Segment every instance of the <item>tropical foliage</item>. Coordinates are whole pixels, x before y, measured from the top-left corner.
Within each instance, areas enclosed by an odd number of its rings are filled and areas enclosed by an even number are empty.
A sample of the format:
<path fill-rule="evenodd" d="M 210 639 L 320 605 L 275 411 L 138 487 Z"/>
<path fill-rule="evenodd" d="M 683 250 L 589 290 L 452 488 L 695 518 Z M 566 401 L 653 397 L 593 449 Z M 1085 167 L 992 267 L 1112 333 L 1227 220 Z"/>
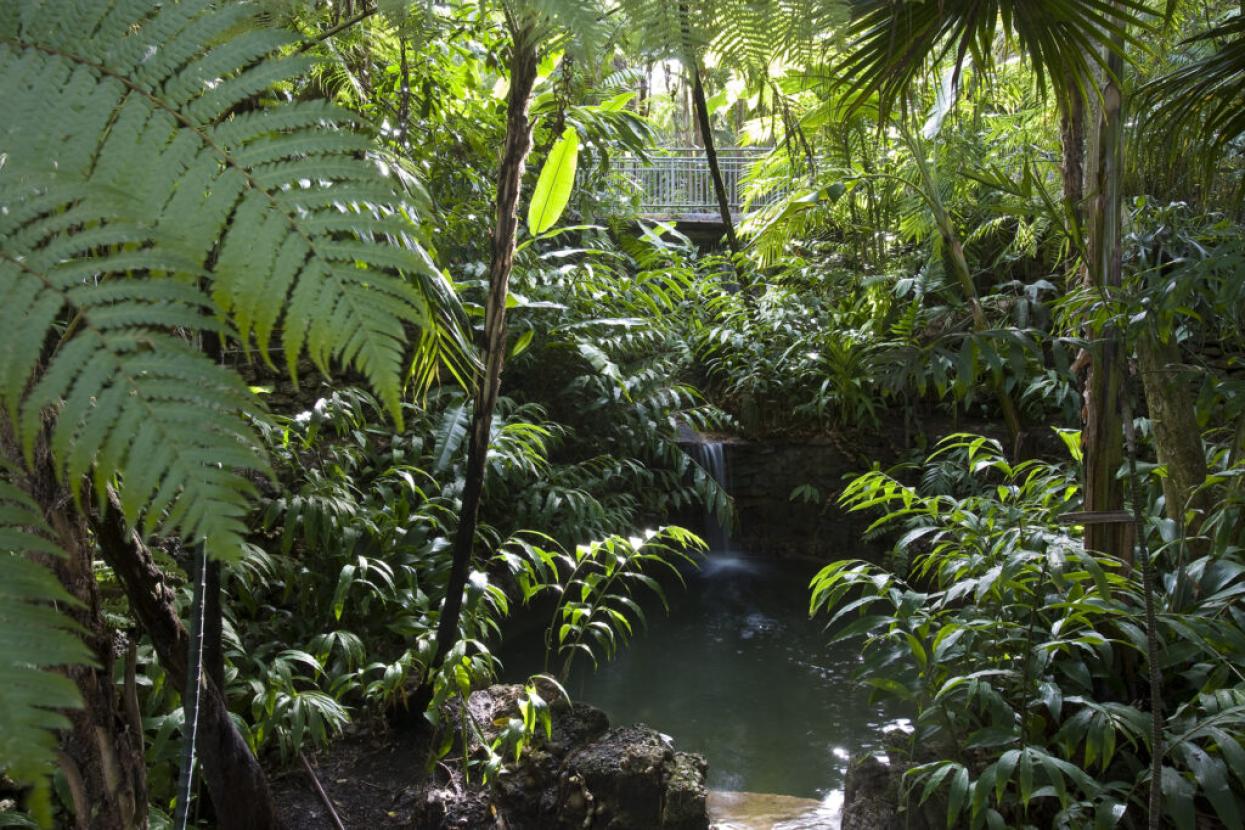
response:
<path fill-rule="evenodd" d="M 1245 15 L 1235 0 L 994 2 L 890 0 L 499 0 L 492 2 L 14 0 L 0 7 L 0 524 L 0 804 L 15 796 L 33 820 L 0 806 L 0 821 L 131 826 L 185 811 L 197 751 L 214 817 L 225 827 L 238 792 L 221 790 L 220 770 L 238 770 L 257 803 L 270 801 L 263 775 L 333 741 L 353 719 L 430 720 L 463 746 L 464 772 L 490 782 L 548 736 L 559 677 L 608 660 L 642 631 L 703 547 L 680 523 L 733 520 L 729 494 L 679 446 L 697 433 L 831 442 L 853 455 L 866 435 L 894 449 L 838 494 L 798 491 L 827 508 L 881 513 L 869 535 L 894 546 L 885 562 L 835 561 L 812 583 L 812 611 L 864 645 L 861 682 L 915 713 L 903 764 L 907 806 L 959 826 L 1241 827 L 1245 800 L 1242 547 L 1245 543 L 1245 200 Z M 687 142 L 703 147 L 726 244 L 692 240 L 670 216 L 643 215 L 643 195 L 622 171 Z M 483 740 L 461 714 L 472 690 L 499 677 L 512 616 L 523 606 L 546 619 L 547 673 L 526 683 L 521 711 L 495 740 Z M 713 147 L 759 147 L 732 216 Z"/>

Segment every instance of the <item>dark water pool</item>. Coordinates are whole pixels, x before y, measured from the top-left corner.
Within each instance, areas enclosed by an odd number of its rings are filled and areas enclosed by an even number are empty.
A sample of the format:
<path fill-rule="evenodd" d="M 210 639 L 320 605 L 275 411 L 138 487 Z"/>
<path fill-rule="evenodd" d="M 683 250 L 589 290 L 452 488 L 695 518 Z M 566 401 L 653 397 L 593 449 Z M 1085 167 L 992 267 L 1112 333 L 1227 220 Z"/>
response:
<path fill-rule="evenodd" d="M 894 718 L 883 707 L 869 704 L 867 691 L 850 678 L 859 658 L 858 644 L 827 645 L 821 622 L 807 620 L 808 582 L 817 568 L 713 553 L 698 572 L 688 575 L 688 589 L 670 588 L 670 616 L 647 602 L 649 625 L 616 660 L 593 672 L 589 661 L 579 656 L 567 689 L 572 696 L 606 710 L 612 723 L 643 722 L 673 737 L 677 749 L 702 753 L 709 759 L 711 788 L 821 798 L 841 789 L 849 754 L 876 748 L 882 726 Z M 542 647 L 538 633 L 507 645 L 507 676 L 514 681 L 541 669 Z"/>

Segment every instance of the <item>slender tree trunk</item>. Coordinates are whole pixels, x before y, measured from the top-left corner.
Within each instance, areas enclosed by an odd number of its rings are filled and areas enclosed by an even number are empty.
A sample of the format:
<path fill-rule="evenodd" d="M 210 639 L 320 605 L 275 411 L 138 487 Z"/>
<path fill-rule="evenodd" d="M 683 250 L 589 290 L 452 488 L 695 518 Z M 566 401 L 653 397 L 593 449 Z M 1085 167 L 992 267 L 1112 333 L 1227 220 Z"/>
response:
<path fill-rule="evenodd" d="M 218 659 L 210 650 L 205 653 L 204 686 L 200 704 L 197 750 L 203 777 L 212 801 L 221 830 L 272 830 L 281 827 L 264 772 L 232 720 L 219 682 L 224 669 L 216 666 Z M 173 592 L 142 539 L 126 527 L 115 494 L 109 493 L 107 507 L 100 516 L 92 516 L 92 524 L 100 550 L 125 590 L 132 612 L 149 636 L 163 667 L 174 679 L 186 677 L 189 639 L 176 610 Z M 214 580 L 209 571 L 209 587 Z M 214 582 L 219 587 L 219 572 Z"/>
<path fill-rule="evenodd" d="M 1122 260 L 1121 256 L 1123 132 L 1122 91 L 1119 85 L 1123 70 L 1122 55 L 1112 51 L 1107 60 L 1109 73 L 1102 85 L 1100 100 L 1095 100 L 1095 116 L 1091 121 L 1090 150 L 1086 166 L 1087 202 L 1087 274 L 1090 287 L 1106 298 L 1121 286 Z M 1087 511 L 1104 512 L 1124 509 L 1123 482 L 1116 476 L 1123 460 L 1123 443 L 1121 406 L 1124 360 L 1116 332 L 1109 326 L 1106 331 L 1088 333 L 1090 366 L 1083 393 L 1084 506 Z M 1087 524 L 1084 537 L 1086 548 L 1132 561 L 1132 535 L 1128 524 Z"/>
<path fill-rule="evenodd" d="M 1138 364 L 1151 423 L 1158 461 L 1168 469 L 1162 481 L 1167 516 L 1183 528 L 1186 537 L 1196 535 L 1201 519 L 1212 506 L 1208 491 L 1197 489 L 1206 481 L 1207 467 L 1194 405 L 1195 395 L 1181 369 L 1181 356 L 1178 344 L 1173 339 L 1164 343 L 1147 330 L 1137 341 Z M 1186 510 L 1192 510 L 1192 516 L 1186 521 Z"/>
<path fill-rule="evenodd" d="M 1085 127 L 1084 96 L 1075 81 L 1064 84 L 1063 94 L 1060 100 L 1062 161 L 1061 167 L 1064 200 L 1074 221 L 1079 225 L 1083 215 L 1085 163 Z"/>
<path fill-rule="evenodd" d="M 83 700 L 83 707 L 65 713 L 71 726 L 63 735 L 57 763 L 66 783 L 74 817 L 73 830 L 128 830 L 147 827 L 147 787 L 141 723 L 135 723 L 113 680 L 117 643 L 103 617 L 93 566 L 93 548 L 85 522 L 74 506 L 68 490 L 58 481 L 45 439 L 38 442 L 32 467 L 18 467 L 23 456 L 6 424 L 0 427 L 0 447 L 23 479 L 20 486 L 36 500 L 65 557 L 37 556 L 57 577 L 65 589 L 79 602 L 77 606 L 65 606 L 61 609 L 79 628 L 78 633 L 94 658 L 96 665 L 73 665 L 63 671 L 76 686 Z"/>
<path fill-rule="evenodd" d="M 644 66 L 644 71 L 640 80 L 638 94 L 635 104 L 635 111 L 646 118 L 649 114 L 650 108 L 649 104 L 650 84 L 652 69 L 652 62 L 647 62 Z"/>
<path fill-rule="evenodd" d="M 419 718 L 432 698 L 433 672 L 439 667 L 457 639 L 464 594 L 473 553 L 475 535 L 486 470 L 486 464 L 494 410 L 499 393 L 506 346 L 506 308 L 509 280 L 513 264 L 518 222 L 517 212 L 525 163 L 531 147 L 531 126 L 528 109 L 537 69 L 536 41 L 531 26 L 523 25 L 513 32 L 507 129 L 499 174 L 495 224 L 493 235 L 482 354 L 484 370 L 475 395 L 464 486 L 459 520 L 454 539 L 452 565 L 438 627 L 435 655 L 419 689 L 410 701 L 409 714 Z"/>
<path fill-rule="evenodd" d="M 684 41 L 685 57 L 691 87 L 692 107 L 705 152 L 726 237 L 732 255 L 739 255 L 740 249 L 730 209 L 730 202 L 721 173 L 713 137 L 712 126 L 703 84 L 700 60 L 696 54 L 691 32 L 690 11 L 686 0 L 679 0 L 678 8 L 680 24 Z"/>
<path fill-rule="evenodd" d="M 698 65 L 693 65 L 689 69 L 695 114 L 701 135 L 719 209 L 727 240 L 731 253 L 736 255 L 740 253 L 740 247 L 734 228 L 729 199 L 719 165 L 700 69 Z"/>
<path fill-rule="evenodd" d="M 411 95 L 410 68 L 407 50 L 405 33 L 399 30 L 398 34 L 400 59 L 399 64 L 400 77 L 398 123 L 398 144 L 404 150 L 409 150 L 409 130 L 411 115 Z"/>
<path fill-rule="evenodd" d="M 1132 418 L 1131 393 L 1126 389 L 1122 402 L 1123 425 L 1127 454 L 1130 487 L 1132 492 L 1133 523 L 1140 550 L 1146 641 L 1146 650 L 1151 718 L 1150 751 L 1150 777 L 1148 791 L 1147 827 L 1151 830 L 1158 830 L 1163 825 L 1162 812 L 1162 762 L 1165 751 L 1163 733 L 1165 723 L 1162 690 L 1162 677 L 1160 665 L 1160 646 L 1156 621 L 1154 564 L 1149 554 L 1146 540 L 1141 490 L 1137 473 L 1136 456 L 1136 437 Z"/>

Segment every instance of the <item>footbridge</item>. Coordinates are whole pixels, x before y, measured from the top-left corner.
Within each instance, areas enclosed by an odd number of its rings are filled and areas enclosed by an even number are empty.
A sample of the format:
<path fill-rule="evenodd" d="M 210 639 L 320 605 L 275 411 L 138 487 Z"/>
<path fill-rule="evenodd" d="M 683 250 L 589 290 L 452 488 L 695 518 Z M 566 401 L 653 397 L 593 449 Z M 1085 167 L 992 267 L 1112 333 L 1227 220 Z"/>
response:
<path fill-rule="evenodd" d="M 707 232 L 722 231 L 722 218 L 707 157 L 702 147 L 667 147 L 658 149 L 644 158 L 637 156 L 622 156 L 611 160 L 611 170 L 639 195 L 641 218 L 669 222 L 691 229 Z M 732 218 L 737 221 L 744 212 L 744 183 L 752 165 L 769 152 L 769 147 L 719 148 L 717 158 Z M 782 197 L 786 188 L 774 188 L 752 204 L 753 208 Z"/>

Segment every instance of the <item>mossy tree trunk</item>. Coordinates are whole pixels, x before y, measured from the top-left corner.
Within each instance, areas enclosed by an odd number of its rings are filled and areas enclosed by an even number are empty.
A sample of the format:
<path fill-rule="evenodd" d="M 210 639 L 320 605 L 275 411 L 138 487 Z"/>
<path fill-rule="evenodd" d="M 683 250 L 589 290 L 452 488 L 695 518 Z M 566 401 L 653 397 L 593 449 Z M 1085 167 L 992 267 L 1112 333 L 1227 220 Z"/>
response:
<path fill-rule="evenodd" d="M 1196 535 L 1200 520 L 1211 506 L 1210 492 L 1199 489 L 1206 479 L 1207 466 L 1194 404 L 1196 396 L 1182 367 L 1180 349 L 1173 337 L 1164 342 L 1148 330 L 1137 340 L 1137 358 L 1158 460 L 1167 470 L 1162 482 L 1167 516 L 1183 528 L 1187 537 Z"/>
<path fill-rule="evenodd" d="M 87 524 L 55 470 L 45 436 L 36 443 L 31 465 L 22 465 L 23 455 L 6 423 L 0 430 L 0 447 L 21 482 L 15 482 L 35 499 L 64 557 L 31 554 L 52 571 L 77 604 L 60 609 L 78 626 L 78 633 L 94 658 L 94 665 L 76 665 L 65 668 L 63 673 L 75 684 L 82 699 L 82 707 L 65 713 L 71 725 L 62 735 L 57 764 L 68 791 L 74 823 L 64 825 L 79 830 L 127 830 L 147 827 L 147 787 L 141 723 L 134 721 L 135 706 L 127 705 L 114 682 L 118 642 L 104 619 L 94 569 L 94 549 Z"/>
<path fill-rule="evenodd" d="M 196 747 L 198 759 L 219 827 L 223 830 L 274 830 L 281 826 L 264 771 L 231 718 L 223 688 L 223 657 L 209 649 L 205 652 Z M 125 525 L 116 495 L 109 492 L 105 511 L 92 515 L 92 526 L 101 552 L 124 588 L 132 612 L 149 636 L 162 666 L 172 678 L 186 678 L 190 639 L 176 609 L 173 591 L 143 540 Z M 208 582 L 215 580 L 217 599 L 219 603 L 219 568 L 214 578 L 209 571 Z M 206 642 L 212 642 L 212 632 L 207 632 Z"/>

